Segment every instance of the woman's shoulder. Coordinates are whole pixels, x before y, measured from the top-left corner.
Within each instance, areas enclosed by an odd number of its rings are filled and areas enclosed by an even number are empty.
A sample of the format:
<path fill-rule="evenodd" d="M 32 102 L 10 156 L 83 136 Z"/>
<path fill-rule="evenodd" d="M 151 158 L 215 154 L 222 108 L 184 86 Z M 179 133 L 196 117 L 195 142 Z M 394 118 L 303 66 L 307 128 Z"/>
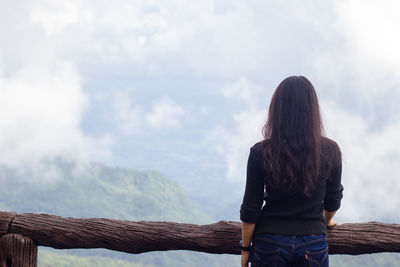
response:
<path fill-rule="evenodd" d="M 328 150 L 340 151 L 339 144 L 338 146 L 337 142 L 327 137 L 322 137 L 322 141 L 321 143 L 323 148 L 330 149 Z"/>
<path fill-rule="evenodd" d="M 334 162 L 338 162 L 341 160 L 342 154 L 339 145 L 333 140 L 329 138 L 323 136 L 321 144 L 322 150 L 323 155 L 328 158 L 334 161 Z"/>
<path fill-rule="evenodd" d="M 255 151 L 259 151 L 263 150 L 264 147 L 268 145 L 268 140 L 266 139 L 263 140 L 258 142 L 253 145 L 250 149 Z"/>
<path fill-rule="evenodd" d="M 250 153 L 251 153 L 253 158 L 259 160 L 257 159 L 262 159 L 263 155 L 263 151 L 265 147 L 266 144 L 267 146 L 266 140 L 263 140 L 256 143 L 252 146 L 250 148 Z"/>

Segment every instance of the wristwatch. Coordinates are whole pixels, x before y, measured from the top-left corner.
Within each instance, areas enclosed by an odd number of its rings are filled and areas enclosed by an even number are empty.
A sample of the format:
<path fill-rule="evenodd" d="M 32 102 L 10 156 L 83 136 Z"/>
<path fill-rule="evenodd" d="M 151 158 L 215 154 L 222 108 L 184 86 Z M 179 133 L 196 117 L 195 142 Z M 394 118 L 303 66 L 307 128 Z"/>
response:
<path fill-rule="evenodd" d="M 251 249 L 251 244 L 248 246 L 243 246 L 242 244 L 242 240 L 240 240 L 239 244 L 239 248 L 240 246 L 241 250 L 246 251 L 250 251 Z"/>

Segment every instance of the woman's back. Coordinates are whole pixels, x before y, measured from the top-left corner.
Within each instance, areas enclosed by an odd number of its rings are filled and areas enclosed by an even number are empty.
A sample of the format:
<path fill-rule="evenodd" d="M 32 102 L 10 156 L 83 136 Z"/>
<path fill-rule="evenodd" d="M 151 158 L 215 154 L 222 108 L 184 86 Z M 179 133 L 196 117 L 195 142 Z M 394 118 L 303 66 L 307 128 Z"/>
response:
<path fill-rule="evenodd" d="M 341 154 L 338 145 L 332 140 L 327 138 L 323 138 L 321 144 L 322 157 L 320 167 L 319 176 L 319 182 L 312 192 L 310 196 L 306 196 L 302 191 L 296 193 L 288 192 L 279 188 L 271 190 L 268 186 L 269 175 L 264 166 L 262 149 L 267 141 L 263 141 L 254 145 L 251 149 L 248 166 L 248 175 L 246 189 L 241 209 L 241 220 L 250 222 L 252 218 L 257 218 L 258 223 L 254 234 L 269 233 L 273 233 L 285 235 L 302 235 L 326 233 L 326 225 L 323 215 L 323 210 L 337 210 L 340 206 L 343 188 L 341 184 Z M 261 211 L 254 212 L 255 210 L 263 200 L 266 202 Z M 260 186 L 263 188 L 262 197 L 260 200 L 261 194 Z"/>

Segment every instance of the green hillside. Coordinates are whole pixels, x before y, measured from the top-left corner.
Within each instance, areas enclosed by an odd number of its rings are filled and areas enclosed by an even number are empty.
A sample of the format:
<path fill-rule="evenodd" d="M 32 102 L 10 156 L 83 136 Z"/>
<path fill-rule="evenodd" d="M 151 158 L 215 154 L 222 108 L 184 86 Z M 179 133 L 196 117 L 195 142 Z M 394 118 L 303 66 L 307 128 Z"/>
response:
<path fill-rule="evenodd" d="M 21 212 L 49 213 L 62 216 L 79 217 L 103 217 L 128 220 L 164 220 L 182 222 L 205 223 L 212 221 L 188 200 L 176 183 L 156 172 L 141 172 L 118 168 L 112 168 L 101 165 L 82 166 L 70 163 L 64 163 L 57 166 L 58 177 L 54 180 L 46 180 L 32 181 L 29 172 L 20 173 L 11 169 L 2 169 L 0 173 L 2 182 L 0 190 L 0 206 L 3 210 L 7 209 L 12 211 Z"/>
<path fill-rule="evenodd" d="M 199 224 L 211 223 L 213 221 L 190 202 L 176 183 L 156 172 L 142 172 L 118 168 L 112 168 L 97 164 L 87 166 L 62 162 L 55 166 L 56 180 L 46 179 L 31 180 L 35 174 L 28 171 L 23 171 L 0 167 L 0 209 L 6 211 L 45 213 L 68 217 L 102 217 L 126 220 L 142 220 L 188 222 Z M 84 250 L 86 249 L 60 251 L 46 248 L 39 248 L 39 260 L 40 266 L 142 266 L 150 267 L 155 266 L 229 266 L 232 261 L 237 261 L 236 257 L 227 255 L 219 256 L 186 251 L 145 253 L 140 255 L 133 255 L 101 249 Z"/>

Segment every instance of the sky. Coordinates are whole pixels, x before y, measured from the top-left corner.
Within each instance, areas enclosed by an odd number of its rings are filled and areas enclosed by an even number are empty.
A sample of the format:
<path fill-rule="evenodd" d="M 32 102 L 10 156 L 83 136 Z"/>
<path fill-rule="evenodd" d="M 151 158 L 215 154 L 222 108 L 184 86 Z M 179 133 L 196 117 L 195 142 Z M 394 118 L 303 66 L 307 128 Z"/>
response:
<path fill-rule="evenodd" d="M 170 0 L 104 1 L 10 1 L 0 0 L 0 166 L 37 171 L 34 178 L 48 184 L 59 178 L 59 171 L 53 162 L 63 159 L 86 163 L 95 162 L 141 170 L 156 170 L 177 181 L 189 192 L 195 193 L 197 184 L 220 186 L 224 196 L 237 202 L 243 192 L 247 157 L 251 146 L 261 139 L 261 130 L 272 93 L 281 80 L 292 75 L 304 75 L 311 80 L 317 91 L 328 137 L 336 140 L 342 150 L 344 162 L 343 182 L 345 189 L 340 218 L 344 221 L 393 220 L 400 218 L 395 212 L 399 204 L 400 136 L 400 36 L 397 32 L 400 27 L 400 19 L 397 15 L 400 5 L 398 1 L 347 0 L 263 1 L 213 0 L 191 1 Z"/>

